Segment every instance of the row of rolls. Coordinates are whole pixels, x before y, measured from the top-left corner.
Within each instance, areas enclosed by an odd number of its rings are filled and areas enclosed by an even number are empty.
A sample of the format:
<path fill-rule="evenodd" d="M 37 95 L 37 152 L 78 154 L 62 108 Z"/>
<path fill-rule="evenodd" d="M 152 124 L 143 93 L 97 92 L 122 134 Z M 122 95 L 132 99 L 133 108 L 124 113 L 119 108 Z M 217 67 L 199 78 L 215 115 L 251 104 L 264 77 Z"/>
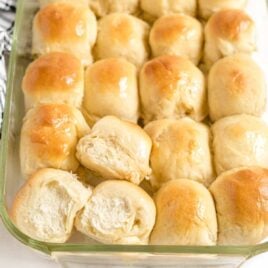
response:
<path fill-rule="evenodd" d="M 196 1 L 123 1 L 88 1 L 93 11 L 81 6 L 82 2 L 76 5 L 63 1 L 40 1 L 42 6 L 33 20 L 33 53 L 40 56 L 27 67 L 22 83 L 26 112 L 20 136 L 20 161 L 22 174 L 26 181 L 16 195 L 10 213 L 13 222 L 20 230 L 32 238 L 46 242 L 63 243 L 70 239 L 74 229 L 99 242 L 109 244 L 196 245 L 244 245 L 260 243 L 268 236 L 267 188 L 268 184 L 268 125 L 260 118 L 266 107 L 266 86 L 263 72 L 250 55 L 256 48 L 255 29 L 254 22 L 243 10 L 246 1 L 203 1 L 199 0 L 199 16 L 208 21 L 205 27 L 205 46 L 203 51 L 203 25 L 192 16 L 196 15 Z M 143 16 L 157 19 L 151 27 L 139 17 L 134 17 L 136 3 L 148 14 Z M 205 62 L 208 78 L 197 66 L 202 58 Z"/>

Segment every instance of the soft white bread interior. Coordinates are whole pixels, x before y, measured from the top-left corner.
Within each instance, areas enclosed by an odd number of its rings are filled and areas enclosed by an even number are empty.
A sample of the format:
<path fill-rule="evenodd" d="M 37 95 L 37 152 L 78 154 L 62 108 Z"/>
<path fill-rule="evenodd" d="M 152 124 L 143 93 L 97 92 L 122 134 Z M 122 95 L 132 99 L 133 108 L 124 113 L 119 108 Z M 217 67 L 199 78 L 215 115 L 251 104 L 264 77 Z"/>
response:
<path fill-rule="evenodd" d="M 74 219 L 77 213 L 87 202 L 91 194 L 91 189 L 86 188 L 76 179 L 76 175 L 65 171 L 54 169 L 40 169 L 26 182 L 17 194 L 13 203 L 10 214 L 13 222 L 22 232 L 34 239 L 46 242 L 57 243 L 63 243 L 67 241 L 71 234 L 74 223 Z"/>
<path fill-rule="evenodd" d="M 83 67 L 79 59 L 71 54 L 62 52 L 54 52 L 41 56 L 34 61 L 27 67 L 22 83 L 22 89 L 24 94 L 25 106 L 26 110 L 27 110 L 41 103 L 66 103 L 78 108 L 81 106 L 84 93 L 84 76 Z"/>
<path fill-rule="evenodd" d="M 227 9 L 239 9 L 243 10 L 246 7 L 248 0 L 198 0 L 199 12 L 199 16 L 204 19 L 206 20 L 209 19 L 210 16 L 222 10 Z"/>
<path fill-rule="evenodd" d="M 77 146 L 77 153 L 76 155 L 82 165 L 91 170 L 100 174 L 103 178 L 110 179 L 118 179 L 127 180 L 132 182 L 138 184 L 145 178 L 150 175 L 151 171 L 149 165 L 149 161 L 152 143 L 150 138 L 144 130 L 136 124 L 121 120 L 113 116 L 106 116 L 99 120 L 93 127 L 89 134 L 80 139 Z"/>
<path fill-rule="evenodd" d="M 264 112 L 267 98 L 265 77 L 263 72 L 256 62 L 249 56 L 244 54 L 235 54 L 237 55 L 225 57 L 214 64 L 209 73 L 208 82 L 208 94 L 209 112 L 211 120 L 214 121 L 219 120 L 220 118 L 237 114 L 247 114 L 259 116 Z"/>
<path fill-rule="evenodd" d="M 83 210 L 81 210 L 76 218 L 75 223 L 77 230 L 98 241 L 107 244 L 147 244 L 149 236 L 154 225 L 156 213 L 155 205 L 151 197 L 143 190 L 139 187 L 126 181 L 109 180 L 100 184 L 94 189 L 91 197 Z"/>
<path fill-rule="evenodd" d="M 205 37 L 204 60 L 207 68 L 211 68 L 212 65 L 221 58 L 238 53 L 244 53 L 249 54 L 253 53 L 256 49 L 256 29 L 255 24 L 251 17 L 242 10 L 232 9 L 226 9 L 214 14 L 209 20 L 205 27 Z"/>
<path fill-rule="evenodd" d="M 150 238 L 150 244 L 157 245 L 215 245 L 217 240 L 217 222 L 215 208 L 212 196 L 208 190 L 200 183 L 186 179 L 180 179 L 168 182 L 162 186 L 155 196 L 155 200 L 157 212 L 156 222 Z"/>
<path fill-rule="evenodd" d="M 139 67 L 148 59 L 149 53 L 148 39 L 149 31 L 149 25 L 143 21 L 134 16 L 122 13 L 113 13 L 102 18 L 98 23 L 98 33 L 97 42 L 94 50 L 96 59 L 101 59 L 113 57 L 123 57 L 138 67 Z"/>
<path fill-rule="evenodd" d="M 203 29 L 201 23 L 196 19 L 192 17 L 186 15 L 180 14 L 173 14 L 160 17 L 154 24 L 150 32 L 149 41 L 152 51 L 153 57 L 164 55 L 172 55 L 183 56 L 189 59 L 196 65 L 198 64 L 202 56 L 203 38 Z"/>
<path fill-rule="evenodd" d="M 119 0 L 89 0 L 89 5 L 90 7 L 98 17 L 102 17 L 107 15 L 111 13 L 115 13 L 117 12 L 121 13 L 136 14 L 139 12 L 139 0 L 123 0 L 125 1 Z"/>
<path fill-rule="evenodd" d="M 107 115 L 113 115 L 123 119 L 137 123 L 139 115 L 139 99 L 137 81 L 137 71 L 135 66 L 123 58 L 109 58 L 107 59 L 101 60 L 88 67 L 85 76 L 85 95 L 83 105 L 84 110 L 87 114 L 90 124 L 94 124 L 99 119 Z"/>
<path fill-rule="evenodd" d="M 65 104 L 44 104 L 29 110 L 24 119 L 24 120 L 21 132 L 20 145 L 20 151 L 21 171 L 25 178 L 32 174 L 37 170 L 41 168 L 49 167 L 72 171 L 76 171 L 79 165 L 79 163 L 75 156 L 76 150 L 76 144 L 81 137 L 89 133 L 90 129 L 80 111 L 73 107 Z"/>
<path fill-rule="evenodd" d="M 140 93 L 142 116 L 146 124 L 147 122 L 154 120 L 168 118 L 178 119 L 185 116 L 188 116 L 198 121 L 202 121 L 206 116 L 208 112 L 207 103 L 207 95 L 204 75 L 195 65 L 188 60 L 182 57 L 165 55 L 156 58 L 144 64 L 141 70 L 139 79 L 140 87 Z"/>
<path fill-rule="evenodd" d="M 39 0 L 40 7 L 42 8 L 47 5 L 49 4 L 56 3 L 71 3 L 69 4 L 84 6 L 82 7 L 88 8 L 89 2 L 89 0 Z"/>
<path fill-rule="evenodd" d="M 182 0 L 141 0 L 140 2 L 141 8 L 144 12 L 155 18 L 174 13 L 182 13 L 187 15 L 194 16 L 196 15 L 197 1 L 198 0 L 186 0 L 188 1 Z"/>
<path fill-rule="evenodd" d="M 214 178 L 214 173 L 210 148 L 210 133 L 209 128 L 205 125 L 194 121 L 188 118 L 182 118 L 184 119 L 176 120 L 166 119 L 154 121 L 145 126 L 145 131 L 148 133 L 152 140 L 153 144 L 150 160 L 152 171 L 152 175 L 150 179 L 151 184 L 156 188 L 158 188 L 164 183 L 170 180 L 175 180 L 181 178 L 185 178 L 197 181 L 207 185 L 211 183 Z"/>
<path fill-rule="evenodd" d="M 246 166 L 260 166 L 268 169 L 268 126 L 262 119 L 248 115 L 236 115 L 234 116 L 226 117 L 218 121 L 212 126 L 213 142 L 214 159 L 216 171 L 218 175 L 225 171 L 235 168 Z"/>
<path fill-rule="evenodd" d="M 226 172 L 220 175 L 211 186 L 210 189 L 214 197 L 218 218 L 218 229 L 219 227 L 218 242 L 221 245 L 253 245 L 261 242 L 268 237 L 268 212 L 267 208 L 268 192 L 268 170 L 258 167 L 245 167 L 241 168 L 237 168 Z"/>
<path fill-rule="evenodd" d="M 77 58 L 81 60 L 84 65 L 89 65 L 92 61 L 91 49 L 96 41 L 97 33 L 97 22 L 94 13 L 88 8 L 81 6 L 68 3 L 54 3 L 46 6 L 37 12 L 34 18 L 33 25 L 32 53 L 39 55 L 46 54 L 50 52 L 68 52 L 74 54 Z"/>

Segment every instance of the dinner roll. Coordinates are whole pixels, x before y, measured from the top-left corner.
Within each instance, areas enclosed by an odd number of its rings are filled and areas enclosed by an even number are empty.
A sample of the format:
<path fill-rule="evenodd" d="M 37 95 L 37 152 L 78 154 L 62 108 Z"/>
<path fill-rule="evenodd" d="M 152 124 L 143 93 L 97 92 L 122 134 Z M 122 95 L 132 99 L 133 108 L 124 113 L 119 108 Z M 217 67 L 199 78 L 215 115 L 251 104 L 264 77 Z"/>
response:
<path fill-rule="evenodd" d="M 71 234 L 74 223 L 74 219 L 78 211 L 85 205 L 91 194 L 91 190 L 86 188 L 76 179 L 76 175 L 65 171 L 54 169 L 41 169 L 31 176 L 31 177 L 24 185 L 17 194 L 13 203 L 11 211 L 11 218 L 14 224 L 24 233 L 34 239 L 46 242 L 57 243 L 63 243 L 67 241 Z"/>
<path fill-rule="evenodd" d="M 76 57 L 71 54 L 62 52 L 53 52 L 40 57 L 31 63 L 26 70 L 22 83 L 22 87 L 24 94 L 25 106 L 26 110 L 41 103 L 64 103 L 72 105 L 78 108 L 80 108 L 82 102 L 84 91 L 84 76 L 83 67 L 80 61 Z"/>
<path fill-rule="evenodd" d="M 221 245 L 251 245 L 262 242 L 268 235 L 268 212 L 267 208 L 268 192 L 268 170 L 258 167 L 244 167 L 234 169 L 221 174 L 211 186 L 210 188 L 215 200 L 218 218 L 219 230 L 218 243 Z"/>
<path fill-rule="evenodd" d="M 186 178 L 200 182 L 208 186 L 212 182 L 214 175 L 210 150 L 210 135 L 209 128 L 205 125 L 194 121 L 188 118 L 184 118 L 179 120 L 166 119 L 154 121 L 150 123 L 145 127 L 145 131 L 149 134 L 153 142 L 153 145 L 150 160 L 152 171 L 152 175 L 150 179 L 152 185 L 156 188 L 160 187 L 165 182 L 182 178 Z"/>
<path fill-rule="evenodd" d="M 209 115 L 212 121 L 217 120 L 223 117 L 238 114 L 249 114 L 259 116 L 264 112 L 266 101 L 266 87 L 264 74 L 258 65 L 249 56 L 241 54 L 235 54 L 237 55 L 227 57 L 220 60 L 212 67 L 209 74 L 208 83 Z"/>
<path fill-rule="evenodd" d="M 84 119 L 80 111 L 71 106 L 64 104 L 45 104 L 29 110 L 24 119 L 24 120 L 21 132 L 20 149 L 20 157 L 22 174 L 27 178 L 37 170 L 41 168 L 49 167 L 72 171 L 74 171 L 78 168 L 79 163 L 75 156 L 76 144 L 79 138 L 83 136 L 89 132 L 89 128 Z"/>
<path fill-rule="evenodd" d="M 94 13 L 89 10 L 89 8 L 84 8 L 83 6 L 73 5 L 69 3 L 57 3 L 53 4 L 50 4 L 41 9 L 35 16 L 33 23 L 33 31 L 32 50 L 33 54 L 46 54 L 50 52 L 59 52 L 59 51 L 72 53 L 86 65 L 92 62 L 91 49 L 96 40 L 97 30 L 97 22 Z"/>
<path fill-rule="evenodd" d="M 224 9 L 243 9 L 246 7 L 247 1 L 248 0 L 198 0 L 199 8 L 199 16 L 204 19 L 206 20 L 212 15 L 215 13 Z"/>
<path fill-rule="evenodd" d="M 110 58 L 108 59 L 101 60 L 88 67 L 85 77 L 85 96 L 83 106 L 89 120 L 93 124 L 102 117 L 108 115 L 113 115 L 136 123 L 139 115 L 139 100 L 137 82 L 137 73 L 135 65 L 132 64 L 123 58 Z"/>
<path fill-rule="evenodd" d="M 207 95 L 205 85 L 205 79 L 203 73 L 193 64 L 188 60 L 184 58 L 176 56 L 167 56 L 158 57 L 146 63 L 143 67 L 140 73 L 140 91 L 142 115 L 146 123 L 153 120 L 167 118 L 180 118 L 185 116 L 189 116 L 198 121 L 203 120 L 207 114 Z"/>
<path fill-rule="evenodd" d="M 79 231 L 100 242 L 108 244 L 147 244 L 149 236 L 155 222 L 156 210 L 155 205 L 151 197 L 143 190 L 139 187 L 126 181 L 118 181 L 112 180 L 101 183 L 94 189 L 91 197 L 82 211 L 80 211 L 75 221 L 75 226 Z"/>
<path fill-rule="evenodd" d="M 250 115 L 236 115 L 221 119 L 212 126 L 214 158 L 216 170 L 218 175 L 227 170 L 244 166 L 253 166 L 255 165 L 263 167 L 268 167 L 268 125 L 258 118 Z"/>
<path fill-rule="evenodd" d="M 139 0 L 127 0 L 121 1 L 123 0 L 89 0 L 89 5 L 90 7 L 94 12 L 97 16 L 102 17 L 107 15 L 111 13 L 120 12 L 124 13 L 135 14 L 138 12 L 139 8 Z"/>
<path fill-rule="evenodd" d="M 216 214 L 213 200 L 211 195 L 207 189 L 203 185 L 191 180 L 183 179 L 168 182 L 162 186 L 155 196 L 155 200 L 157 212 L 156 222 L 150 238 L 150 243 L 154 245 L 215 245 L 217 238 L 217 225 Z"/>
<path fill-rule="evenodd" d="M 88 1 L 90 0 L 39 0 L 39 3 L 41 8 L 49 4 L 54 3 L 60 3 L 60 2 L 73 4 L 77 5 L 81 5 L 85 7 L 88 7 Z"/>
<path fill-rule="evenodd" d="M 172 15 L 167 15 L 160 18 L 155 22 L 151 30 L 149 40 L 152 51 L 153 57 L 164 55 L 172 55 L 183 56 L 187 58 L 197 65 L 202 55 L 203 35 L 202 25 L 199 21 L 192 17 L 180 14 L 174 14 Z"/>
<path fill-rule="evenodd" d="M 95 55 L 96 59 L 101 59 L 113 57 L 123 57 L 138 67 L 140 67 L 147 59 L 149 54 L 148 41 L 149 29 L 149 25 L 143 21 L 133 16 L 127 14 L 121 13 L 114 13 L 104 17 L 99 21 L 98 28 L 98 35 L 97 42 L 95 48 Z"/>
<path fill-rule="evenodd" d="M 183 13 L 187 15 L 194 16 L 195 16 L 196 12 L 197 1 L 195 0 L 186 0 L 188 1 L 182 0 L 156 0 L 158 1 L 152 0 L 141 0 L 141 9 L 148 14 L 156 18 L 173 13 Z"/>
<path fill-rule="evenodd" d="M 91 132 L 80 140 L 77 146 L 77 157 L 80 161 L 82 165 L 91 170 L 100 174 L 103 178 L 110 179 L 121 179 L 130 181 L 134 183 L 138 184 L 145 178 L 150 175 L 151 171 L 149 164 L 149 160 L 152 142 L 150 138 L 142 128 L 135 124 L 125 121 L 123 121 L 113 116 L 106 116 L 99 120 L 93 127 Z"/>
<path fill-rule="evenodd" d="M 209 68 L 217 61 L 221 58 L 238 53 L 245 53 L 250 54 L 256 50 L 256 33 L 255 24 L 253 20 L 243 11 L 234 9 L 226 9 L 228 10 L 223 10 L 213 15 L 209 20 L 205 27 L 205 38 L 204 59 L 206 66 Z"/>

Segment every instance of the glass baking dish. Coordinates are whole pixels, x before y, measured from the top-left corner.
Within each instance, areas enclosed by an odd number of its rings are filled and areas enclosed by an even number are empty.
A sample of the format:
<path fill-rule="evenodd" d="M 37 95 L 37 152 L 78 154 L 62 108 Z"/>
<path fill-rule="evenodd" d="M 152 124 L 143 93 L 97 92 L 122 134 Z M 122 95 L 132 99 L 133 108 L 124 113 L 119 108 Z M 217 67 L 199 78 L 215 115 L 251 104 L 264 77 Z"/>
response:
<path fill-rule="evenodd" d="M 13 224 L 9 217 L 8 211 L 15 194 L 23 182 L 20 172 L 18 151 L 20 130 L 24 113 L 23 95 L 20 85 L 26 67 L 31 60 L 29 51 L 31 39 L 31 22 L 33 15 L 37 8 L 36 0 L 20 0 L 18 5 L 12 51 L 10 57 L 5 114 L 2 131 L 2 136 L 0 156 L 0 212 L 5 225 L 12 235 L 24 244 L 55 259 L 65 267 L 105 267 L 109 266 L 118 267 L 207 267 L 238 267 L 247 259 L 257 254 L 268 251 L 268 243 L 256 245 L 240 246 L 135 246 L 105 245 L 99 244 L 75 232 L 70 240 L 64 244 L 54 244 L 41 242 L 34 240 L 20 232 Z M 256 1 L 252 0 L 250 4 L 250 11 L 254 10 L 257 26 L 262 27 L 264 36 L 268 27 L 267 21 L 268 19 L 267 4 L 265 0 Z M 268 46 L 266 39 L 259 43 L 259 48 L 264 51 Z M 261 56 L 268 59 L 268 54 Z M 264 67 L 268 73 L 267 64 Z"/>

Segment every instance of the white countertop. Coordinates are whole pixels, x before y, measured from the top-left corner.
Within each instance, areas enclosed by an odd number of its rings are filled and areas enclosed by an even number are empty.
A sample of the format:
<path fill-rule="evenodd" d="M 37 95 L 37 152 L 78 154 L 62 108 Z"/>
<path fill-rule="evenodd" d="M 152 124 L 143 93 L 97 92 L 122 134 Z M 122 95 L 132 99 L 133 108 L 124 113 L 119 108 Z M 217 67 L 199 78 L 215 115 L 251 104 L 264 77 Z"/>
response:
<path fill-rule="evenodd" d="M 12 268 L 27 268 L 31 267 L 46 268 L 57 268 L 60 266 L 48 258 L 46 258 L 33 251 L 22 244 L 14 238 L 7 232 L 0 219 L 0 267 L 7 268 L 5 267 Z M 241 268 L 268 268 L 268 253 L 258 256 L 252 259 L 242 266 Z"/>

